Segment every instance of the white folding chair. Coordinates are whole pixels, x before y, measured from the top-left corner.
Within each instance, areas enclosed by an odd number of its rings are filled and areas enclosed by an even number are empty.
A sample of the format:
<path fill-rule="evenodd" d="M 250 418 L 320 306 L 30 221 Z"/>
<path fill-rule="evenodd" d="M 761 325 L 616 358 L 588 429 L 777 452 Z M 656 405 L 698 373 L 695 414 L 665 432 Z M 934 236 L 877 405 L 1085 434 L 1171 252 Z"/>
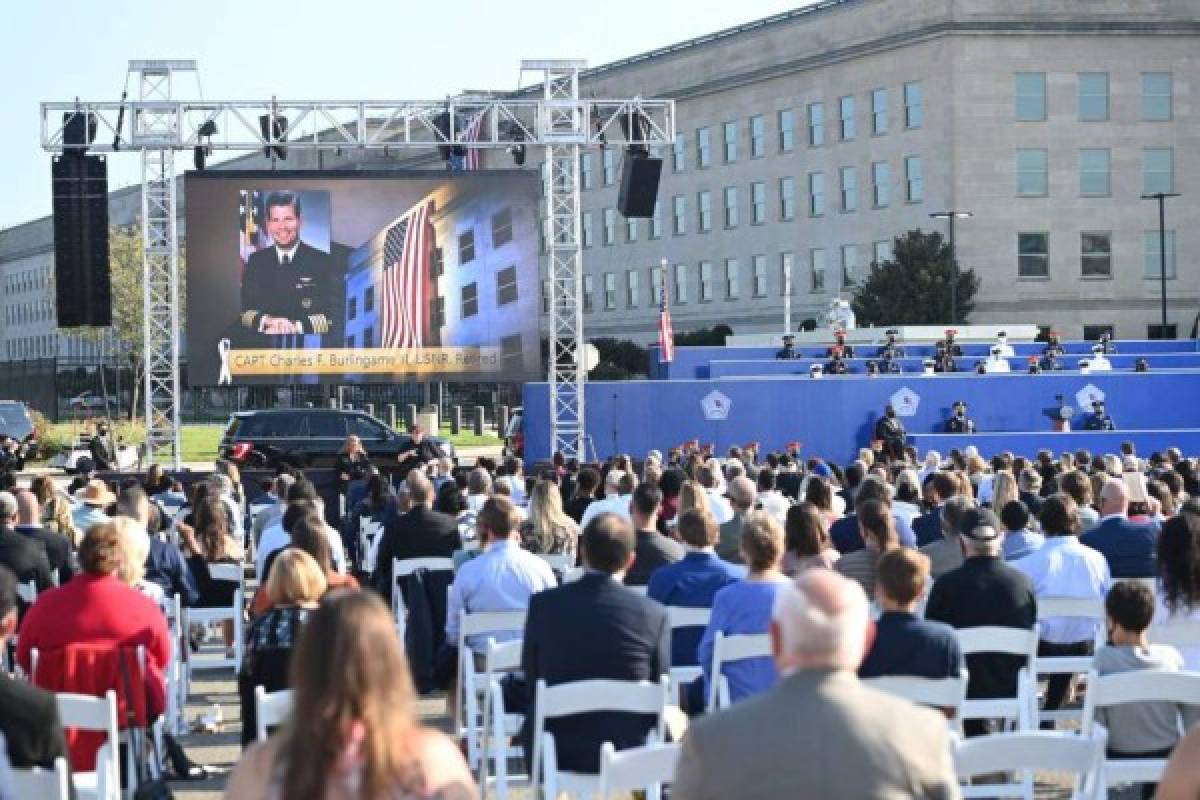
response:
<path fill-rule="evenodd" d="M 1036 625 L 1031 629 L 990 626 L 956 629 L 955 633 L 964 656 L 975 654 L 1005 654 L 1025 657 L 1025 663 L 1018 672 L 1016 696 L 1006 698 L 978 698 L 964 700 L 960 719 L 1000 719 L 1013 722 L 1018 730 L 1033 730 L 1036 714 L 1036 688 L 1034 684 L 1034 673 L 1039 630 Z"/>
<path fill-rule="evenodd" d="M 264 743 L 268 738 L 268 728 L 276 727 L 283 723 L 291 712 L 294 702 L 294 690 L 286 689 L 268 693 L 262 685 L 255 686 L 256 740 Z"/>
<path fill-rule="evenodd" d="M 117 698 L 115 690 L 108 690 L 103 698 L 71 693 L 57 693 L 55 696 L 62 727 L 105 733 L 106 740 L 97 753 L 94 771 L 88 772 L 75 771 L 73 775 L 74 786 L 79 797 L 91 800 L 117 800 L 121 795 L 116 753 L 119 740 L 117 718 Z"/>
<path fill-rule="evenodd" d="M 667 606 L 668 624 L 673 634 L 676 629 L 695 627 L 706 627 L 711 617 L 711 608 L 700 608 L 677 606 Z M 670 696 L 673 702 L 678 700 L 683 686 L 692 682 L 702 675 L 702 667 L 696 666 L 672 666 L 669 673 L 670 683 Z"/>
<path fill-rule="evenodd" d="M 727 635 L 718 630 L 714 641 L 712 666 L 708 689 L 708 708 L 712 710 L 729 707 L 732 703 L 728 679 L 722 674 L 723 664 L 753 658 L 768 657 L 772 655 L 770 640 L 768 634 L 743 634 Z"/>
<path fill-rule="evenodd" d="M 962 707 L 966 700 L 968 677 L 967 669 L 963 668 L 958 676 L 940 679 L 932 679 L 909 676 L 884 676 L 865 679 L 862 683 L 871 688 L 904 698 L 914 703 L 939 709 L 953 711 L 948 723 L 956 730 L 960 724 Z"/>
<path fill-rule="evenodd" d="M 207 564 L 211 580 L 224 582 L 237 583 L 231 606 L 218 608 L 186 608 L 184 612 L 185 625 L 183 630 L 188 631 L 192 625 L 206 625 L 220 622 L 231 621 L 233 629 L 233 658 L 223 656 L 207 656 L 202 659 L 196 654 L 190 654 L 188 660 L 188 681 L 196 670 L 232 667 L 235 672 L 239 670 L 243 653 L 244 585 L 244 568 L 242 564 Z"/>
<path fill-rule="evenodd" d="M 359 551 L 360 568 L 364 573 L 369 575 L 374 572 L 379 541 L 384 529 L 383 523 L 364 515 L 360 520 L 358 536 L 359 540 L 358 553 Z"/>
<path fill-rule="evenodd" d="M 1178 705 L 1200 705 L 1200 673 L 1162 670 L 1135 670 L 1102 676 L 1093 671 L 1088 673 L 1088 689 L 1085 695 L 1081 731 L 1085 736 L 1105 729 L 1096 719 L 1098 709 L 1129 703 L 1170 703 Z M 1120 783 L 1153 783 L 1159 780 L 1166 764 L 1166 759 L 1146 758 L 1105 759 L 1105 773 L 1108 787 Z M 1179 735 L 1183 736 L 1183 723 L 1179 719 Z"/>
<path fill-rule="evenodd" d="M 658 800 L 662 797 L 661 786 L 672 781 L 680 751 L 680 744 L 651 744 L 618 752 L 610 742 L 602 744 L 598 795 L 601 800 L 607 800 L 615 792 L 627 793 L 632 790 L 645 790 L 647 800 Z"/>
<path fill-rule="evenodd" d="M 1200 648 L 1200 620 L 1182 619 L 1176 619 L 1151 626 L 1147 634 L 1150 642 L 1154 644 L 1167 645 L 1181 649 L 1188 648 Z"/>
<path fill-rule="evenodd" d="M 11 772 L 13 797 L 20 798 L 38 798 L 38 800 L 68 800 L 70 793 L 69 774 L 66 758 L 56 758 L 52 770 L 37 767 L 29 769 L 12 768 Z"/>
<path fill-rule="evenodd" d="M 1105 735 L 1078 736 L 1063 732 L 1009 732 L 956 740 L 954 744 L 954 767 L 961 782 L 976 776 L 1004 773 L 1019 773 L 1027 778 L 1019 782 L 1003 784 L 989 783 L 973 786 L 965 783 L 961 786 L 963 797 L 1020 797 L 1033 800 L 1032 784 L 1028 777 L 1033 771 L 1073 773 L 1072 800 L 1101 800 L 1104 796 L 1104 761 Z"/>
<path fill-rule="evenodd" d="M 518 641 L 499 643 L 489 639 L 484 657 L 487 692 L 481 726 L 482 734 L 480 747 L 479 778 L 481 796 L 485 799 L 492 783 L 489 779 L 489 769 L 494 764 L 495 779 L 494 783 L 499 800 L 506 800 L 510 780 L 529 781 L 528 775 L 510 776 L 508 772 L 508 759 L 523 756 L 520 746 L 510 746 L 510 742 L 519 732 L 524 719 L 524 714 L 508 713 L 505 707 L 500 675 L 517 672 L 520 668 L 522 642 Z"/>
<path fill-rule="evenodd" d="M 36 600 L 38 592 L 35 582 L 31 580 L 23 583 L 18 583 L 16 589 L 17 596 L 20 600 L 28 605 L 32 605 Z"/>
<path fill-rule="evenodd" d="M 535 715 L 531 777 L 546 798 L 558 798 L 561 793 L 582 797 L 593 797 L 598 787 L 600 775 L 565 771 L 558 768 L 554 735 L 545 731 L 546 720 L 583 713 L 603 712 L 656 715 L 657 720 L 651 735 L 654 741 L 662 741 L 665 737 L 664 711 L 666 707 L 669 682 L 665 675 L 658 682 L 641 681 L 587 680 L 549 686 L 540 678 L 536 686 Z"/>
<path fill-rule="evenodd" d="M 441 557 L 428 557 L 430 558 L 393 559 L 392 566 L 392 588 L 391 593 L 392 605 L 400 638 L 404 641 L 407 613 L 400 587 L 401 579 L 423 569 L 431 572 L 444 571 L 453 572 L 455 568 L 453 559 Z"/>
<path fill-rule="evenodd" d="M 575 568 L 575 556 L 570 554 L 559 553 L 557 554 L 538 554 L 538 557 L 545 561 L 558 576 L 562 576 L 571 570 Z"/>
<path fill-rule="evenodd" d="M 178 735 L 187 732 L 186 716 L 185 712 L 189 688 L 188 683 L 187 661 L 190 655 L 190 649 L 183 622 L 182 597 L 177 593 L 166 600 L 165 611 L 172 643 L 171 659 L 166 670 L 167 690 L 167 706 L 165 716 L 165 724 L 168 732 Z"/>
<path fill-rule="evenodd" d="M 477 637 L 489 634 L 514 633 L 519 638 L 525 627 L 526 611 L 522 610 L 468 613 L 464 611 L 460 612 L 458 637 L 458 676 L 454 708 L 454 715 L 458 732 L 466 740 L 468 762 L 472 768 L 478 768 L 480 734 L 481 704 L 487 689 L 485 674 L 475 669 L 475 652 L 468 646 L 468 637 Z"/>
<path fill-rule="evenodd" d="M 1094 625 L 1093 653 L 1105 644 L 1105 615 L 1103 598 L 1091 597 L 1038 596 L 1037 601 L 1037 615 L 1039 623 L 1045 623 L 1048 619 L 1066 617 L 1090 620 Z M 1091 669 L 1093 656 L 1037 656 L 1035 680 L 1047 675 L 1067 675 L 1072 676 L 1085 674 Z M 1078 720 L 1081 716 L 1077 710 L 1039 710 L 1039 721 L 1056 721 Z"/>

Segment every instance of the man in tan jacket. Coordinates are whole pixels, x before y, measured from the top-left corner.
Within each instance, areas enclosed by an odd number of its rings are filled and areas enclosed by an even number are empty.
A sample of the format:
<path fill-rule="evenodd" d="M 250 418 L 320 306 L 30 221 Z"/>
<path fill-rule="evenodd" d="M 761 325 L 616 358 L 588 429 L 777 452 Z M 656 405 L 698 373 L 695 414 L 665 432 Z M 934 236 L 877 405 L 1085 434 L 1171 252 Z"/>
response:
<path fill-rule="evenodd" d="M 866 648 L 869 628 L 868 601 L 859 585 L 831 571 L 814 568 L 777 593 L 770 633 L 780 682 L 773 690 L 693 723 L 685 737 L 672 791 L 673 800 L 742 800 L 786 798 L 880 798 L 957 798 L 960 794 L 953 770 L 947 726 L 944 715 L 863 686 L 854 675 Z"/>

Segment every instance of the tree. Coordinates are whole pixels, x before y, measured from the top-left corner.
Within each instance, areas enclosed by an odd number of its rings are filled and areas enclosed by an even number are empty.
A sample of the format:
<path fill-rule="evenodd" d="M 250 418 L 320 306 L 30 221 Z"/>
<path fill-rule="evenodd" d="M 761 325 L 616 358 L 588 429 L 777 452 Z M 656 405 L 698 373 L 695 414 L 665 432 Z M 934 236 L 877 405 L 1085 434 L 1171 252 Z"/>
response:
<path fill-rule="evenodd" d="M 960 265 L 957 286 L 956 319 L 950 319 L 950 287 L 952 268 L 950 248 L 939 232 L 910 231 L 894 239 L 892 260 L 873 263 L 865 281 L 855 289 L 852 304 L 858 325 L 936 325 L 965 323 L 973 309 L 980 282 L 974 270 Z"/>
<path fill-rule="evenodd" d="M 624 380 L 646 377 L 648 358 L 648 350 L 631 341 L 607 337 L 600 337 L 590 341 L 597 348 L 599 359 L 597 366 L 589 375 L 593 380 Z"/>
<path fill-rule="evenodd" d="M 674 337 L 674 346 L 724 346 L 727 337 L 732 335 L 734 331 L 727 325 L 722 323 L 710 328 L 705 328 L 683 333 L 677 333 Z"/>

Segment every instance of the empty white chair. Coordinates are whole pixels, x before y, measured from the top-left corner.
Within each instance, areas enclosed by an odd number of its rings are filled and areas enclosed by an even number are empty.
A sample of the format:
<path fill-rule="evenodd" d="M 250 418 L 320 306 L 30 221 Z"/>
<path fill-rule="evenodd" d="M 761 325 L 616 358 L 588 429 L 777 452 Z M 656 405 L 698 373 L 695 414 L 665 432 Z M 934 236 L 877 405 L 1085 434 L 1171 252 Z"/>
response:
<path fill-rule="evenodd" d="M 1016 696 L 1007 698 L 978 698 L 964 700 L 961 719 L 1001 719 L 1014 722 L 1018 730 L 1031 730 L 1036 716 L 1036 691 L 1034 683 L 1034 674 L 1037 644 L 1039 635 L 1037 625 L 1032 629 L 1027 629 L 992 626 L 955 629 L 963 656 L 982 653 L 991 654 L 1006 654 L 1024 657 L 1025 661 L 1018 674 Z"/>
<path fill-rule="evenodd" d="M 425 570 L 430 572 L 447 571 L 453 572 L 455 568 L 452 558 L 436 557 L 400 559 L 392 559 L 392 606 L 401 640 L 404 641 L 407 613 L 400 587 L 401 579 L 411 575 L 418 570 Z"/>
<path fill-rule="evenodd" d="M 518 734 L 524 719 L 524 714 L 508 713 L 505 707 L 500 679 L 502 675 L 519 670 L 521 657 L 521 641 L 498 643 L 489 639 L 484 658 L 484 679 L 487 689 L 481 726 L 482 733 L 480 746 L 479 783 L 482 797 L 486 798 L 489 788 L 493 785 L 488 772 L 494 769 L 494 784 L 499 800 L 506 800 L 510 782 L 515 780 L 528 782 L 528 775 L 508 776 L 508 759 L 522 756 L 521 747 L 509 745 L 510 740 Z"/>
<path fill-rule="evenodd" d="M 676 606 L 667 606 L 668 624 L 673 634 L 676 629 L 694 627 L 706 627 L 711 617 L 711 608 L 699 608 Z M 673 701 L 678 700 L 682 686 L 692 682 L 702 675 L 702 670 L 700 666 L 673 666 L 670 670 L 670 696 Z"/>
<path fill-rule="evenodd" d="M 958 676 L 944 679 L 931 679 L 909 676 L 883 676 L 866 679 L 863 682 L 866 686 L 907 699 L 914 703 L 939 709 L 947 709 L 953 711 L 949 721 L 955 729 L 959 726 L 962 707 L 965 701 L 968 678 L 967 670 L 963 668 Z"/>
<path fill-rule="evenodd" d="M 465 738 L 468 748 L 468 763 L 474 768 L 478 767 L 481 709 L 480 705 L 487 688 L 485 674 L 475 669 L 475 654 L 468 645 L 468 637 L 477 637 L 489 634 L 515 633 L 519 636 L 525 628 L 526 610 L 475 612 L 460 612 L 458 639 L 458 677 L 454 711 L 459 734 Z"/>
<path fill-rule="evenodd" d="M 976 776 L 1000 773 L 1020 773 L 1026 778 L 1019 783 L 999 784 L 989 782 L 978 786 L 962 785 L 963 797 L 1020 797 L 1033 800 L 1032 783 L 1028 778 L 1032 771 L 1067 772 L 1074 774 L 1071 797 L 1075 800 L 1097 800 L 1104 796 L 1103 781 L 1105 739 L 1103 735 L 1078 736 L 1062 732 L 1010 732 L 974 737 L 954 742 L 954 766 L 960 781 Z"/>
<path fill-rule="evenodd" d="M 120 784 L 116 756 L 118 739 L 117 708 L 116 691 L 108 690 L 103 698 L 71 693 L 56 693 L 56 702 L 63 727 L 105 733 L 106 740 L 97 753 L 94 771 L 88 772 L 75 771 L 73 776 L 74 786 L 79 797 L 97 800 L 115 800 L 120 797 Z"/>
<path fill-rule="evenodd" d="M 770 640 L 768 634 L 743 634 L 727 635 L 718 630 L 714 640 L 712 667 L 709 681 L 707 702 L 710 710 L 728 707 L 732 702 L 727 678 L 722 673 L 723 664 L 753 658 L 772 656 Z"/>
<path fill-rule="evenodd" d="M 199 658 L 195 654 L 190 654 L 188 661 L 188 681 L 195 670 L 202 669 L 233 667 L 235 673 L 240 667 L 243 651 L 244 589 L 243 585 L 244 569 L 241 563 L 229 564 L 214 563 L 206 565 L 212 580 L 237 584 L 230 607 L 213 608 L 186 608 L 184 614 L 185 623 L 184 630 L 189 630 L 192 625 L 207 625 L 212 623 L 231 622 L 233 629 L 233 659 L 224 656 Z"/>
<path fill-rule="evenodd" d="M 25 769 L 13 768 L 11 772 L 12 782 L 11 788 L 16 798 L 38 798 L 38 800 L 69 800 L 69 773 L 66 759 L 57 758 L 52 769 L 37 768 Z"/>
<path fill-rule="evenodd" d="M 540 785 L 544 798 L 558 798 L 561 793 L 583 797 L 593 796 L 598 788 L 599 775 L 559 770 L 554 735 L 545 731 L 545 721 L 560 717 L 592 712 L 613 712 L 656 715 L 656 722 L 651 735 L 654 741 L 662 741 L 665 737 L 664 711 L 667 703 L 668 679 L 664 675 L 658 683 L 605 680 L 585 680 L 548 687 L 543 679 L 537 682 L 535 719 L 533 731 L 532 780 Z"/>
<path fill-rule="evenodd" d="M 257 741 L 263 742 L 268 739 L 269 728 L 278 726 L 283 723 L 291 712 L 294 702 L 294 690 L 286 689 L 268 693 L 262 685 L 255 686 L 256 736 Z"/>
<path fill-rule="evenodd" d="M 1088 688 L 1084 700 L 1081 731 L 1085 736 L 1104 729 L 1096 720 L 1096 713 L 1099 709 L 1126 703 L 1164 702 L 1182 705 L 1200 705 L 1200 673 L 1157 670 L 1136 670 L 1102 676 L 1093 671 L 1088 674 Z M 1158 782 L 1166 763 L 1166 759 L 1144 758 L 1105 759 L 1105 774 L 1108 786 L 1130 782 Z M 1182 719 L 1178 733 L 1183 734 Z"/>
<path fill-rule="evenodd" d="M 187 729 L 185 709 L 189 690 L 188 683 L 187 661 L 190 655 L 190 648 L 183 624 L 182 600 L 177 592 L 166 601 L 165 610 L 172 643 L 171 660 L 166 670 L 167 688 L 167 706 L 165 716 L 165 723 L 167 731 L 173 734 L 184 734 Z"/>
<path fill-rule="evenodd" d="M 602 744 L 598 795 L 601 800 L 607 800 L 615 792 L 628 792 L 632 790 L 645 790 L 647 800 L 658 800 L 661 796 L 661 784 L 671 783 L 680 751 L 680 744 L 652 744 L 617 752 L 610 741 Z"/>
<path fill-rule="evenodd" d="M 360 518 L 359 535 L 359 544 L 358 548 L 361 570 L 368 575 L 374 573 L 376 557 L 378 550 L 378 544 L 382 536 L 384 526 L 382 522 L 374 520 L 367 516 Z"/>
<path fill-rule="evenodd" d="M 1103 599 L 1095 597 L 1038 596 L 1037 601 L 1037 616 L 1040 624 L 1049 619 L 1067 617 L 1087 619 L 1093 621 L 1095 628 L 1093 652 L 1105 644 L 1105 612 Z M 1085 674 L 1091 669 L 1093 656 L 1038 656 L 1036 662 L 1036 674 L 1038 678 L 1048 675 L 1073 675 Z M 1079 712 L 1072 710 L 1039 710 L 1039 721 L 1079 720 Z"/>

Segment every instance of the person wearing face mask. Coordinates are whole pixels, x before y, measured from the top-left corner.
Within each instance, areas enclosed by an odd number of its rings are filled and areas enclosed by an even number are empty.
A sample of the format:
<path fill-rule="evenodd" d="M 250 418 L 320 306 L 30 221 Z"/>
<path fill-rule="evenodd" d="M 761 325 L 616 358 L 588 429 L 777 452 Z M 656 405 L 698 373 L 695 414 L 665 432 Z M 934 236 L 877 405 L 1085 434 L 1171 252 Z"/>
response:
<path fill-rule="evenodd" d="M 117 468 L 117 456 L 116 447 L 111 435 L 107 421 L 99 421 L 96 427 L 96 433 L 89 442 L 89 451 L 96 471 L 109 471 Z"/>
<path fill-rule="evenodd" d="M 874 438 L 882 442 L 884 455 L 891 460 L 898 460 L 903 459 L 907 436 L 905 428 L 898 418 L 895 408 L 890 404 L 886 406 L 884 416 L 877 421 L 874 430 Z"/>

